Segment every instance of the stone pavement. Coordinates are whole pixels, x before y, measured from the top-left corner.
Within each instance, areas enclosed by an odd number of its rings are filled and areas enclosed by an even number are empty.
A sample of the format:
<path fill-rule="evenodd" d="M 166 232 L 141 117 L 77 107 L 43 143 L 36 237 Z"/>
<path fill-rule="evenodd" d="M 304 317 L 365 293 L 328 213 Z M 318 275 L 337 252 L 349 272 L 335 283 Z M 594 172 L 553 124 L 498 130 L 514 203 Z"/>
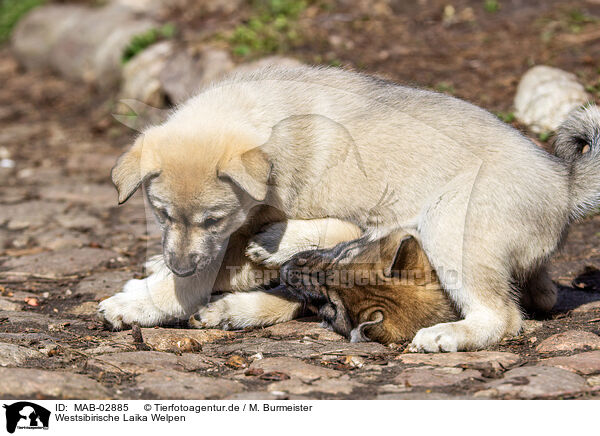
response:
<path fill-rule="evenodd" d="M 4 51 L 0 57 L 0 162 L 0 392 L 1 398 L 118 398 L 229 399 L 338 398 L 385 399 L 596 398 L 600 396 L 600 262 L 600 217 L 592 217 L 575 226 L 562 253 L 554 260 L 552 274 L 562 289 L 556 311 L 544 320 L 527 320 L 523 333 L 485 351 L 428 355 L 403 353 L 405 343 L 389 347 L 374 343 L 351 344 L 321 327 L 313 320 L 298 320 L 266 328 L 235 332 L 173 328 L 141 329 L 143 342 L 135 341 L 129 332 L 109 332 L 95 317 L 97 303 L 120 289 L 124 282 L 143 273 L 141 265 L 148 252 L 156 252 L 160 240 L 147 230 L 143 199 L 138 195 L 123 207 L 116 207 L 116 194 L 109 180 L 110 167 L 133 135 L 110 117 L 111 102 L 81 86 L 71 85 L 44 73 L 20 73 L 12 57 Z"/>

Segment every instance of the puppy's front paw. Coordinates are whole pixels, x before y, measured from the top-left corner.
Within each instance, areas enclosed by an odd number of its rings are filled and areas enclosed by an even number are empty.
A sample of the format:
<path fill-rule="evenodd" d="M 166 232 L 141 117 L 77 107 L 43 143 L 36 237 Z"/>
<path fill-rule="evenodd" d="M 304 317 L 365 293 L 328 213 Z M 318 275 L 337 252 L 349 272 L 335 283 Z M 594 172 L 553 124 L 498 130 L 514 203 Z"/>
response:
<path fill-rule="evenodd" d="M 255 240 L 251 240 L 248 245 L 246 249 L 246 255 L 254 262 L 258 264 L 264 265 L 268 267 L 275 268 L 279 266 L 273 259 L 273 253 L 271 253 L 257 242 Z"/>
<path fill-rule="evenodd" d="M 264 265 L 270 268 L 278 268 L 294 254 L 302 249 L 305 244 L 301 243 L 302 238 L 298 239 L 297 234 L 292 237 L 289 233 L 288 224 L 284 222 L 278 222 L 267 225 L 261 232 L 254 235 L 250 240 L 246 250 L 246 254 L 250 259 L 256 263 Z"/>
<path fill-rule="evenodd" d="M 153 303 L 148 291 L 146 280 L 139 280 L 133 279 L 126 283 L 123 291 L 101 302 L 98 309 L 99 316 L 111 327 L 116 330 L 120 330 L 129 327 L 134 323 L 138 323 L 142 326 L 152 326 L 156 325 L 162 321 L 165 315 Z"/>
<path fill-rule="evenodd" d="M 202 328 L 206 329 L 211 328 L 216 328 L 224 330 L 232 330 L 233 328 L 227 312 L 227 305 L 225 299 L 223 298 L 212 302 L 203 307 L 194 315 L 189 320 L 190 326 L 194 328 Z"/>
<path fill-rule="evenodd" d="M 454 352 L 459 350 L 459 339 L 452 323 L 448 323 L 446 324 L 440 324 L 419 330 L 415 336 L 412 342 L 408 347 L 408 352 L 426 352 L 430 353 L 437 352 Z"/>

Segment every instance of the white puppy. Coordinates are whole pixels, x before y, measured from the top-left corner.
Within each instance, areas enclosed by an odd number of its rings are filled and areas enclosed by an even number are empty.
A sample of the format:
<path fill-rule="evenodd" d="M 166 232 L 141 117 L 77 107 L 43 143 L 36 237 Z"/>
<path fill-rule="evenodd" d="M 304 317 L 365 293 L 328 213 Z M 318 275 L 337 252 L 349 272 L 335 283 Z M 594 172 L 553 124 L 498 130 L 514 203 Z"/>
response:
<path fill-rule="evenodd" d="M 117 328 L 122 321 L 151 325 L 186 316 L 205 302 L 212 291 L 230 287 L 233 279 L 220 284 L 219 272 L 228 265 L 227 243 L 254 220 L 264 223 L 279 220 L 265 218 L 265 206 L 277 210 L 280 219 L 303 220 L 333 218 L 352 223 L 364 231 L 363 239 L 375 240 L 401 227 L 418 239 L 463 319 L 420 330 L 410 349 L 426 351 L 451 351 L 482 348 L 520 330 L 522 317 L 517 296 L 523 293 L 536 309 L 551 309 L 557 292 L 546 271 L 546 263 L 558 247 L 572 221 L 598 205 L 600 188 L 600 111 L 593 107 L 575 113 L 558 134 L 558 157 L 546 153 L 514 129 L 483 110 L 458 99 L 431 92 L 403 87 L 375 78 L 342 70 L 304 67 L 295 69 L 270 69 L 233 76 L 208 88 L 178 108 L 165 123 L 149 128 L 119 160 L 112 174 L 122 203 L 143 183 L 164 231 L 164 262 L 174 274 L 150 276 L 143 284 L 127 285 L 124 292 L 101 303 L 102 314 Z M 232 295 L 202 309 L 199 318 L 211 315 L 205 325 L 225 325 L 249 298 Z M 277 265 L 290 251 L 276 247 L 251 248 L 252 256 Z M 580 153 L 585 144 L 590 144 L 590 153 Z"/>

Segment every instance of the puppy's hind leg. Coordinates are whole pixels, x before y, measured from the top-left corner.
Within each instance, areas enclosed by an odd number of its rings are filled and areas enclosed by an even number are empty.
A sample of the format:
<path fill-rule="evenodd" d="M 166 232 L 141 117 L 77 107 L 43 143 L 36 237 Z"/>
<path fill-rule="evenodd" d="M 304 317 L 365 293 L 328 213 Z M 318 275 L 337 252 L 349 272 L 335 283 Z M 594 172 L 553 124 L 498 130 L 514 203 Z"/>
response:
<path fill-rule="evenodd" d="M 486 187 L 482 189 L 476 171 L 461 173 L 439 193 L 422 213 L 419 228 L 422 245 L 444 288 L 465 319 L 459 321 L 439 324 L 418 331 L 408 350 L 429 352 L 470 350 L 483 348 L 497 342 L 504 336 L 517 334 L 521 327 L 522 316 L 516 301 L 507 258 L 513 247 L 519 243 L 520 235 L 515 234 L 513 227 L 486 195 Z M 479 185 L 473 184 L 478 179 Z"/>
<path fill-rule="evenodd" d="M 471 272 L 473 279 L 480 282 L 479 286 L 463 283 L 462 287 L 449 293 L 452 299 L 464 315 L 464 319 L 456 322 L 442 323 L 418 331 L 409 347 L 409 351 L 416 352 L 445 352 L 475 350 L 480 349 L 497 342 L 506 335 L 515 335 L 520 331 L 522 320 L 521 311 L 512 297 L 513 291 L 509 282 L 501 279 L 494 279 L 488 274 L 476 275 Z"/>
<path fill-rule="evenodd" d="M 550 277 L 546 267 L 544 266 L 533 273 L 533 275 L 525 282 L 521 288 L 522 293 L 521 298 L 521 303 L 524 309 L 530 312 L 537 313 L 546 313 L 550 312 L 556 303 L 557 299 L 557 287 L 553 282 Z"/>

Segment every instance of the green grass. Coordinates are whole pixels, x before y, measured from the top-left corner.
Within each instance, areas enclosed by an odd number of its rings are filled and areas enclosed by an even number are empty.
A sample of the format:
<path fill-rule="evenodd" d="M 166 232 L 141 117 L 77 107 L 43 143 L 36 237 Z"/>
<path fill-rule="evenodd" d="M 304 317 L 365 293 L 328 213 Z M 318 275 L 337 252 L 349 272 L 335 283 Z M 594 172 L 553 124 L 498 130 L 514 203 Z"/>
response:
<path fill-rule="evenodd" d="M 501 7 L 500 2 L 497 0 L 485 0 L 483 6 L 485 11 L 489 13 L 494 13 L 499 11 Z"/>
<path fill-rule="evenodd" d="M 583 28 L 587 24 L 597 23 L 599 18 L 589 15 L 581 10 L 575 9 L 571 9 L 566 15 L 566 22 L 568 27 L 571 32 L 575 33 L 579 33 Z"/>
<path fill-rule="evenodd" d="M 252 5 L 253 14 L 245 23 L 236 27 L 232 34 L 228 39 L 234 54 L 241 57 L 260 55 L 286 51 L 296 45 L 302 40 L 297 22 L 300 15 L 307 7 L 307 2 L 303 0 L 253 0 Z"/>
<path fill-rule="evenodd" d="M 497 112 L 494 114 L 504 122 L 509 124 L 513 122 L 516 118 L 513 112 Z"/>
<path fill-rule="evenodd" d="M 586 85 L 585 87 L 586 91 L 590 93 L 596 97 L 600 97 L 600 81 L 598 81 L 595 83 Z"/>
<path fill-rule="evenodd" d="M 540 141 L 545 142 L 549 140 L 552 137 L 553 133 L 554 132 L 547 131 L 539 134 L 538 137 Z"/>
<path fill-rule="evenodd" d="M 44 3 L 46 0 L 0 0 L 0 44 L 8 40 L 14 27 L 21 17 L 31 9 Z"/>
<path fill-rule="evenodd" d="M 440 82 L 435 85 L 434 89 L 438 92 L 446 93 L 449 94 L 453 95 L 455 93 L 455 89 L 453 85 L 451 83 L 445 82 Z"/>
<path fill-rule="evenodd" d="M 161 40 L 172 38 L 175 35 L 176 29 L 174 25 L 169 23 L 157 28 L 151 29 L 138 35 L 134 36 L 128 45 L 124 50 L 122 56 L 122 62 L 126 63 L 149 46 Z"/>

